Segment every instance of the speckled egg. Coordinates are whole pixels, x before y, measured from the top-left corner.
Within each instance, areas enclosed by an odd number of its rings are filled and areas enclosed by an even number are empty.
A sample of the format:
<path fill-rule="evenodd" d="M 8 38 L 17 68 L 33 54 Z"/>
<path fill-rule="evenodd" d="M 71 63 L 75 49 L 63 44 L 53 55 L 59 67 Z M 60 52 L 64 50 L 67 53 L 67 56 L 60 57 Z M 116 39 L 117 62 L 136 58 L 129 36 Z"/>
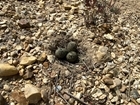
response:
<path fill-rule="evenodd" d="M 77 62 L 78 58 L 78 56 L 76 52 L 72 51 L 70 52 L 66 55 L 66 57 L 67 61 L 73 63 Z"/>
<path fill-rule="evenodd" d="M 65 48 L 58 48 L 55 52 L 55 56 L 59 59 L 64 59 L 66 56 L 68 52 Z"/>

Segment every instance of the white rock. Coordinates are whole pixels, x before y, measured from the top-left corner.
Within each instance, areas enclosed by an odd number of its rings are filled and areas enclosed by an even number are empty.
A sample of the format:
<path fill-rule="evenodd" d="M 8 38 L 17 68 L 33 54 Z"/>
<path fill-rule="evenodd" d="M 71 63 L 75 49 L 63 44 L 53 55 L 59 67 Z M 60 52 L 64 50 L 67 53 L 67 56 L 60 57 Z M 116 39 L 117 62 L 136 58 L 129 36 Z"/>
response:
<path fill-rule="evenodd" d="M 53 30 L 48 30 L 47 35 L 49 36 L 53 35 L 55 31 Z"/>
<path fill-rule="evenodd" d="M 55 60 L 55 56 L 53 55 L 47 55 L 47 58 L 50 63 L 53 63 Z"/>
<path fill-rule="evenodd" d="M 110 34 L 104 34 L 104 37 L 109 40 L 114 40 L 114 36 Z"/>
<path fill-rule="evenodd" d="M 18 73 L 18 69 L 17 71 L 16 67 L 6 63 L 1 63 L 0 66 L 0 76 L 9 76 L 14 75 Z"/>
<path fill-rule="evenodd" d="M 102 94 L 99 98 L 100 99 L 104 99 L 108 96 L 106 94 Z"/>
<path fill-rule="evenodd" d="M 112 102 L 117 102 L 119 98 L 120 97 L 116 96 L 112 98 L 111 101 Z"/>
<path fill-rule="evenodd" d="M 108 47 L 100 46 L 97 52 L 96 51 L 96 56 L 98 60 L 104 59 L 102 58 L 107 54 L 108 50 Z"/>
<path fill-rule="evenodd" d="M 36 104 L 41 98 L 41 94 L 39 89 L 35 86 L 31 84 L 26 84 L 25 87 L 24 91 L 25 97 L 29 102 L 29 103 Z"/>
<path fill-rule="evenodd" d="M 113 81 L 113 82 L 115 85 L 116 86 L 120 86 L 122 81 L 118 78 L 115 78 Z"/>
<path fill-rule="evenodd" d="M 36 61 L 36 57 L 32 56 L 28 57 L 24 56 L 25 57 L 21 57 L 20 61 L 20 65 L 28 65 L 32 64 Z"/>
<path fill-rule="evenodd" d="M 81 97 L 81 93 L 77 93 L 75 97 L 77 97 L 79 100 Z"/>
<path fill-rule="evenodd" d="M 9 91 L 10 91 L 10 89 L 9 85 L 5 84 L 3 87 L 4 90 Z"/>
<path fill-rule="evenodd" d="M 140 104 L 140 99 L 139 97 L 136 101 Z"/>
<path fill-rule="evenodd" d="M 91 95 L 96 98 L 97 97 L 101 96 L 103 94 L 101 90 L 99 89 L 98 89 L 95 94 Z"/>

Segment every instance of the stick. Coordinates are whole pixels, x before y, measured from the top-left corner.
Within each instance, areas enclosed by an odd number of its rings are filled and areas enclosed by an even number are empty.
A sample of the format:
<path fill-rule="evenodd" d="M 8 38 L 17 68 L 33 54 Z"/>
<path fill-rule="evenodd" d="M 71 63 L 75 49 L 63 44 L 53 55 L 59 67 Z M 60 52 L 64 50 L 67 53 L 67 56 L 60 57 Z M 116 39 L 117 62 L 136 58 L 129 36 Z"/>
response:
<path fill-rule="evenodd" d="M 63 92 L 68 95 L 78 101 L 84 105 L 90 105 L 88 104 L 76 97 L 69 93 L 65 91 Z"/>
<path fill-rule="evenodd" d="M 65 100 L 64 98 L 60 93 L 56 91 L 59 96 L 68 104 L 66 105 L 71 105 L 67 102 L 66 98 Z"/>

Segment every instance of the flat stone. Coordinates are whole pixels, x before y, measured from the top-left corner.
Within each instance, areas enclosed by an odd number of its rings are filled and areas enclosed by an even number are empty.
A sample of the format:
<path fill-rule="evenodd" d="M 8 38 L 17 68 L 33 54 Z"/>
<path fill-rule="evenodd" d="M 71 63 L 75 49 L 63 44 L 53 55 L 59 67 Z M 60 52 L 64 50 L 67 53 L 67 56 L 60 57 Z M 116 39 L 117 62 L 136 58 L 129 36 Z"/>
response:
<path fill-rule="evenodd" d="M 113 82 L 115 85 L 116 86 L 120 86 L 122 81 L 118 78 L 115 78 L 113 81 Z"/>
<path fill-rule="evenodd" d="M 22 19 L 18 21 L 18 26 L 19 24 L 20 28 L 30 28 L 30 24 L 29 21 L 26 20 L 26 19 Z"/>
<path fill-rule="evenodd" d="M 10 91 L 10 86 L 6 84 L 3 86 L 3 88 L 4 90 L 9 91 Z"/>
<path fill-rule="evenodd" d="M 110 34 L 104 34 L 104 37 L 109 40 L 114 40 L 114 36 Z"/>
<path fill-rule="evenodd" d="M 55 60 L 55 56 L 53 55 L 47 55 L 47 58 L 50 63 L 53 63 Z"/>
<path fill-rule="evenodd" d="M 29 65 L 33 64 L 36 60 L 36 57 L 32 56 L 28 57 L 24 56 L 25 57 L 21 57 L 20 61 L 20 65 Z"/>
<path fill-rule="evenodd" d="M 37 60 L 40 61 L 44 61 L 45 60 L 47 56 L 45 52 L 43 52 L 38 58 Z"/>
<path fill-rule="evenodd" d="M 140 104 L 140 99 L 139 97 L 136 101 Z"/>
<path fill-rule="evenodd" d="M 0 76 L 9 76 L 14 75 L 18 73 L 18 69 L 17 71 L 16 67 L 6 63 L 1 63 L 0 66 Z"/>
<path fill-rule="evenodd" d="M 112 98 L 111 101 L 112 102 L 117 102 L 119 98 L 120 97 L 116 96 Z"/>
<path fill-rule="evenodd" d="M 100 46 L 97 52 L 96 51 L 96 56 L 98 60 L 102 60 L 104 57 L 104 55 L 105 57 L 108 51 L 108 48 L 103 46 Z"/>
<path fill-rule="evenodd" d="M 25 97 L 29 102 L 29 103 L 34 104 L 38 103 L 38 102 L 41 98 L 41 94 L 38 88 L 35 86 L 31 84 L 26 84 L 25 87 L 24 91 Z"/>
<path fill-rule="evenodd" d="M 104 78 L 104 80 L 103 80 L 106 85 L 113 85 L 113 80 L 110 78 Z"/>

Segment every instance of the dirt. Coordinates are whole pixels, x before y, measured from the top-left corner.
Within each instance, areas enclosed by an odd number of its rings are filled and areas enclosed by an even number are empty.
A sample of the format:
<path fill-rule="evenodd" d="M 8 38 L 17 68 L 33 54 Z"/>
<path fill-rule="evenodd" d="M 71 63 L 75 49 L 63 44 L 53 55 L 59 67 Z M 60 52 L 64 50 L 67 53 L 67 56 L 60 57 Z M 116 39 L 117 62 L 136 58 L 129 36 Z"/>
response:
<path fill-rule="evenodd" d="M 35 1 L 9 0 L 0 2 L 0 21 L 8 20 L 5 27 L 0 24 L 0 38 L 1 54 L 0 52 L 1 62 L 8 62 L 19 69 L 19 74 L 11 77 L 1 77 L 0 80 L 1 83 L 0 90 L 1 95 L 6 99 L 8 105 L 23 105 L 23 103 L 11 97 L 12 92 L 17 90 L 24 93 L 24 88 L 25 84 L 30 83 L 36 86 L 41 90 L 46 89 L 47 93 L 45 93 L 46 97 L 41 99 L 36 105 L 110 105 L 138 105 L 140 104 L 139 100 L 140 88 L 138 88 L 140 79 L 139 76 L 139 61 L 140 41 L 139 43 L 140 35 L 140 0 L 118 0 L 114 7 L 118 9 L 117 13 L 113 12 L 109 12 L 108 23 L 102 22 L 101 20 L 107 18 L 102 14 L 95 14 L 101 24 L 94 24 L 92 18 L 87 23 L 86 20 L 87 16 L 81 8 L 77 13 L 76 7 L 80 8 L 79 5 L 83 5 L 83 1 L 79 0 L 57 0 L 51 1 L 39 0 Z M 75 41 L 77 44 L 77 53 L 80 60 L 76 63 L 69 63 L 66 59 L 62 60 L 55 58 L 55 52 L 58 47 L 65 48 L 69 41 Z M 20 58 L 25 54 L 32 55 L 38 58 L 44 51 L 48 57 L 42 61 L 37 61 L 31 65 L 23 66 L 20 65 Z M 28 21 L 26 25 L 19 24 L 19 20 L 24 19 Z M 4 90 L 4 84 L 7 84 L 10 88 L 10 90 Z M 20 50 L 15 49 L 18 45 L 22 46 Z M 106 51 L 99 51 L 101 47 L 108 50 Z M 136 89 L 138 94 L 132 94 L 134 89 Z M 16 51 L 17 55 L 15 55 L 10 53 Z M 27 72 L 33 74 L 28 76 Z M 24 79 L 25 74 L 28 78 Z M 93 15 L 90 11 L 89 15 Z M 66 3 L 67 8 L 64 7 Z M 1 14 L 5 11 L 4 15 Z"/>

